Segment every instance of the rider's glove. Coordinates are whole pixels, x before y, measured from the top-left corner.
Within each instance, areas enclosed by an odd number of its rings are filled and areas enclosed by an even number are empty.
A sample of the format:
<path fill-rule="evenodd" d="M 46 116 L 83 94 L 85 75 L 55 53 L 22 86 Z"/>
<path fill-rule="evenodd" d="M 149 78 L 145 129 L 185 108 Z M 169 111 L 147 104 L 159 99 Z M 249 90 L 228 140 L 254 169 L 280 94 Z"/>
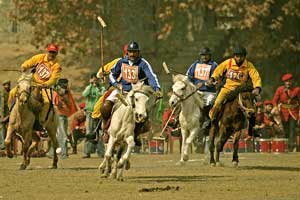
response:
<path fill-rule="evenodd" d="M 163 96 L 162 92 L 159 90 L 157 90 L 154 95 L 155 95 L 156 99 L 161 99 Z"/>
<path fill-rule="evenodd" d="M 207 82 L 206 81 L 207 86 L 213 86 L 215 81 L 216 80 L 212 77 L 211 76 Z"/>
<path fill-rule="evenodd" d="M 257 87 L 253 89 L 252 92 L 255 96 L 258 96 L 260 94 L 260 90 L 262 90 L 258 87 Z"/>
<path fill-rule="evenodd" d="M 123 88 L 122 84 L 118 84 L 117 83 L 116 88 L 121 91 L 123 90 Z"/>

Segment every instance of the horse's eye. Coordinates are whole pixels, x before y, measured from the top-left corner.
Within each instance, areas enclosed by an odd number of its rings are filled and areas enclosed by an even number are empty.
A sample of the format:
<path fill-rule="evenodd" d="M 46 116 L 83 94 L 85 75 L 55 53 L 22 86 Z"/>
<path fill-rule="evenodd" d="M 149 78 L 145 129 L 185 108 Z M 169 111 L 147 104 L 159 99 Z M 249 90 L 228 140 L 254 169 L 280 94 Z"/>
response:
<path fill-rule="evenodd" d="M 185 90 L 185 87 L 180 89 L 183 91 Z"/>
<path fill-rule="evenodd" d="M 138 100 L 138 98 L 135 98 L 136 103 Z"/>

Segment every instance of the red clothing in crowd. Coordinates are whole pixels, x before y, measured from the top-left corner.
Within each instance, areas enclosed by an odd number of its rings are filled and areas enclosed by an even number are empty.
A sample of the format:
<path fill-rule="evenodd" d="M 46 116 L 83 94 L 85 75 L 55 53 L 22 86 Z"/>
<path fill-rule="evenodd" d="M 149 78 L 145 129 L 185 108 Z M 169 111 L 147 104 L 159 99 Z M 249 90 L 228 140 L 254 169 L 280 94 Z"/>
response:
<path fill-rule="evenodd" d="M 68 93 L 61 96 L 56 92 L 54 90 L 53 95 L 53 103 L 56 107 L 57 109 L 58 115 L 66 116 L 69 117 L 77 111 L 77 108 L 75 102 L 71 93 L 69 89 Z"/>
<path fill-rule="evenodd" d="M 273 104 L 274 106 L 278 106 L 280 103 L 280 107 L 279 108 L 281 112 L 281 117 L 283 121 L 287 122 L 290 115 L 294 120 L 298 120 L 299 118 L 299 113 L 300 93 L 300 88 L 298 87 L 294 87 L 290 89 L 286 90 L 284 86 L 279 86 L 281 87 L 278 87 L 274 95 L 273 100 Z"/>

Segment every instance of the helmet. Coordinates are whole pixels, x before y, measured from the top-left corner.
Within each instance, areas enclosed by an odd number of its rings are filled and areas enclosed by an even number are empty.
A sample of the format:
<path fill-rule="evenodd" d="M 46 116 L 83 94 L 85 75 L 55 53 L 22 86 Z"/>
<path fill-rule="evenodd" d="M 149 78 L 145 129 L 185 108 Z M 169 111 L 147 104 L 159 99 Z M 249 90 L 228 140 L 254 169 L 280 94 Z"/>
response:
<path fill-rule="evenodd" d="M 212 54 L 211 50 L 207 47 L 205 47 L 201 49 L 199 53 L 199 55 L 211 55 Z"/>
<path fill-rule="evenodd" d="M 123 54 L 126 55 L 127 53 L 128 48 L 128 44 L 126 43 L 123 48 Z"/>
<path fill-rule="evenodd" d="M 238 45 L 234 48 L 233 53 L 235 55 L 242 55 L 246 56 L 247 53 L 245 47 L 241 46 L 242 45 Z"/>
<path fill-rule="evenodd" d="M 140 50 L 139 47 L 138 43 L 134 41 L 130 41 L 128 44 L 128 49 L 126 50 L 131 51 L 139 51 Z"/>
<path fill-rule="evenodd" d="M 51 52 L 49 51 L 58 52 L 58 50 L 59 50 L 57 45 L 52 43 L 50 43 L 47 48 L 48 51 Z"/>

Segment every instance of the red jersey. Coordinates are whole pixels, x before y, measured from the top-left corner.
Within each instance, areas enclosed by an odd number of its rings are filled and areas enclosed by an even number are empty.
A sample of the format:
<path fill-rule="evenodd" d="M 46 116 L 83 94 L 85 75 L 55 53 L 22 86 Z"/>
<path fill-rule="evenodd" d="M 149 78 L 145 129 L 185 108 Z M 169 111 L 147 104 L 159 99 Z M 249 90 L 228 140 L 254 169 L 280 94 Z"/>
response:
<path fill-rule="evenodd" d="M 299 118 L 299 114 L 300 94 L 300 88 L 298 87 L 294 87 L 290 89 L 286 90 L 284 86 L 279 86 L 281 87 L 278 87 L 274 95 L 273 100 L 273 105 L 275 106 L 279 106 L 280 111 L 281 113 L 281 117 L 284 122 L 288 121 L 290 115 L 294 120 L 298 120 Z"/>

